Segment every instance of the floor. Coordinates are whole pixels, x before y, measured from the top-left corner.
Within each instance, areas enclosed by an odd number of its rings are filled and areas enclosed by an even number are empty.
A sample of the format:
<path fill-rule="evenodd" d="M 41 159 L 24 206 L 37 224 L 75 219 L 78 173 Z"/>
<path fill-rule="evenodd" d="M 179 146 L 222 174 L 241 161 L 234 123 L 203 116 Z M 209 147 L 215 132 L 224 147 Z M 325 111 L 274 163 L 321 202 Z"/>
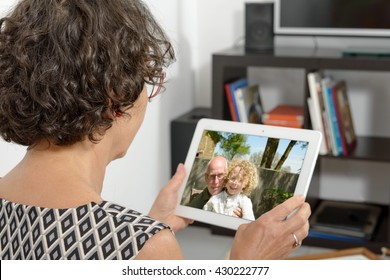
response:
<path fill-rule="evenodd" d="M 208 228 L 196 226 L 191 226 L 176 234 L 176 236 L 181 246 L 185 259 L 194 260 L 202 260 L 206 259 L 211 260 L 225 259 L 232 243 L 233 237 L 217 235 L 211 234 Z M 316 247 L 302 246 L 292 254 L 291 257 L 296 256 L 311 254 L 324 253 L 330 251 L 331 249 L 320 248 Z"/>
<path fill-rule="evenodd" d="M 211 234 L 209 229 L 207 227 L 189 226 L 188 228 L 176 234 L 176 236 L 181 246 L 183 253 L 185 259 L 192 260 L 219 260 L 226 259 L 234 237 Z M 318 247 L 302 246 L 292 253 L 289 257 L 296 257 L 306 255 L 320 254 L 334 251 L 334 249 L 324 248 Z M 390 250 L 389 248 L 386 256 L 379 256 L 381 259 L 390 260 Z"/>

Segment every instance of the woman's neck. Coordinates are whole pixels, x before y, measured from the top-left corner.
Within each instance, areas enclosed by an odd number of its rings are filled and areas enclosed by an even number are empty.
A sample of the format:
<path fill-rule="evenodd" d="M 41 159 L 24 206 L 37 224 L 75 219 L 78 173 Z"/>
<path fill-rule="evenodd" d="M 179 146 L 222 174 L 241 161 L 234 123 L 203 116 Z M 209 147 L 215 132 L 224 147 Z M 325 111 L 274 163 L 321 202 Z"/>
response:
<path fill-rule="evenodd" d="M 109 162 L 108 155 L 99 144 L 94 144 L 88 141 L 84 141 L 73 145 L 64 147 L 52 145 L 48 146 L 47 143 L 41 143 L 28 150 L 25 156 L 17 166 L 0 181 L 0 197 L 15 202 L 31 205 L 54 208 L 66 208 L 78 206 L 92 201 L 101 202 L 100 196 L 105 173 L 105 168 Z"/>

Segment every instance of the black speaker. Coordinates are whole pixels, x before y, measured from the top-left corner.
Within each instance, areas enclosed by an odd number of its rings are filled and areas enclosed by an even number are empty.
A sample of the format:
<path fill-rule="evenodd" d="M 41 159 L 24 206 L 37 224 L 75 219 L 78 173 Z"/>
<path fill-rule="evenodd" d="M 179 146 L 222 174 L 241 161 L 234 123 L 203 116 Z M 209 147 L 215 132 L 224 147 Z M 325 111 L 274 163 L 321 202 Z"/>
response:
<path fill-rule="evenodd" d="M 273 49 L 274 45 L 273 15 L 274 3 L 245 3 L 245 46 L 246 50 L 260 51 L 265 50 L 269 50 Z"/>
<path fill-rule="evenodd" d="M 189 112 L 171 121 L 171 174 L 174 174 L 179 163 L 184 163 L 186 158 L 197 123 L 201 118 L 211 118 L 211 109 L 207 108 L 195 108 Z"/>

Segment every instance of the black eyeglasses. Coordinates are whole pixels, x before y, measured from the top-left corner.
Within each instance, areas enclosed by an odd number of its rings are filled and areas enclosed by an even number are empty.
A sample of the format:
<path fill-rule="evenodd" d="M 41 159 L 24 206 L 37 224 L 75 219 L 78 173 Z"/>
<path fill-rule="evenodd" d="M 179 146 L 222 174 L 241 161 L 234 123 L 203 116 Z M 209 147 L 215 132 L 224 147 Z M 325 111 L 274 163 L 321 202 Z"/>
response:
<path fill-rule="evenodd" d="M 213 181 L 217 179 L 220 180 L 224 179 L 225 175 L 224 173 L 221 173 L 217 174 L 208 174 L 207 177 L 208 180 Z"/>
<path fill-rule="evenodd" d="M 166 76 L 166 73 L 164 72 L 161 73 L 163 74 L 159 77 L 158 86 L 154 85 L 148 98 L 148 101 L 151 102 L 153 98 L 155 98 L 159 93 L 162 87 L 164 80 Z"/>

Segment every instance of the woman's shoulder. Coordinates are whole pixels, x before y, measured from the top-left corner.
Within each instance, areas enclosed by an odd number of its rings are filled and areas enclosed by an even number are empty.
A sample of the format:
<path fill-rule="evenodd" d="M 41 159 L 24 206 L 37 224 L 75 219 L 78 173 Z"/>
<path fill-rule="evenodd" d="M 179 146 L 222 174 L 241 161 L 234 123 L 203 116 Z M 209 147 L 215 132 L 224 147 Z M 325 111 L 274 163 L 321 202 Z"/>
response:
<path fill-rule="evenodd" d="M 152 231 L 154 235 L 150 235 L 149 238 L 136 257 L 136 259 L 145 259 L 149 260 L 154 259 L 182 259 L 183 257 L 180 247 L 172 231 L 169 226 L 139 212 L 120 205 L 112 202 L 104 201 L 99 205 L 106 211 L 120 221 L 131 222 L 136 229 L 140 228 L 147 232 Z"/>
<path fill-rule="evenodd" d="M 171 231 L 165 230 L 160 231 L 149 239 L 148 240 L 135 258 L 135 259 L 144 260 L 170 260 L 183 259 L 183 255 L 181 249 L 177 240 Z"/>
<path fill-rule="evenodd" d="M 129 225 L 135 229 L 143 231 L 151 237 L 153 235 L 157 232 L 164 229 L 168 229 L 171 230 L 169 226 L 157 220 L 139 212 L 130 208 L 121 205 L 113 202 L 107 201 L 103 201 L 100 203 L 96 204 L 96 209 L 94 209 L 94 212 L 102 217 L 106 215 L 108 219 L 114 220 L 114 225 L 118 226 Z"/>
<path fill-rule="evenodd" d="M 17 203 L 0 198 L 0 219 L 11 221 L 4 229 L 7 232 L 13 231 L 16 239 L 22 238 L 25 231 L 24 226 L 27 223 L 35 226 L 29 232 L 37 237 L 31 245 L 32 248 L 41 242 L 46 242 L 48 236 L 52 236 L 52 232 L 56 232 L 57 236 L 64 236 L 68 238 L 76 237 L 71 239 L 73 245 L 66 249 L 62 252 L 61 258 L 68 259 L 74 258 L 79 259 L 82 254 L 85 258 L 108 259 L 130 259 L 136 256 L 149 241 L 156 235 L 163 237 L 168 234 L 172 236 L 169 226 L 136 211 L 112 202 L 104 201 L 99 203 L 93 202 L 73 208 L 60 209 L 52 208 L 47 208 Z M 56 240 L 54 237 L 53 242 L 47 245 L 47 253 L 49 254 L 55 250 Z M 96 243 L 92 242 L 86 253 L 83 246 L 91 237 L 96 238 Z M 23 258 L 29 259 L 34 252 L 34 249 Z M 37 235 L 36 229 L 40 233 Z M 161 235 L 160 232 L 166 232 Z M 77 250 L 78 254 L 74 255 Z"/>
<path fill-rule="evenodd" d="M 103 200 L 101 203 L 93 202 L 87 203 L 79 206 L 67 208 L 53 208 L 36 206 L 13 202 L 6 199 L 0 198 L 0 210 L 4 210 L 11 215 L 14 213 L 25 213 L 23 214 L 34 213 L 37 217 L 52 216 L 60 220 L 68 217 L 72 217 L 73 222 L 78 223 L 87 219 L 92 220 L 94 225 L 98 225 L 103 221 L 110 220 L 113 227 L 128 226 L 132 226 L 139 230 L 150 231 L 154 232 L 158 229 L 162 229 L 169 228 L 169 226 L 144 214 L 132 209 L 113 202 Z"/>

